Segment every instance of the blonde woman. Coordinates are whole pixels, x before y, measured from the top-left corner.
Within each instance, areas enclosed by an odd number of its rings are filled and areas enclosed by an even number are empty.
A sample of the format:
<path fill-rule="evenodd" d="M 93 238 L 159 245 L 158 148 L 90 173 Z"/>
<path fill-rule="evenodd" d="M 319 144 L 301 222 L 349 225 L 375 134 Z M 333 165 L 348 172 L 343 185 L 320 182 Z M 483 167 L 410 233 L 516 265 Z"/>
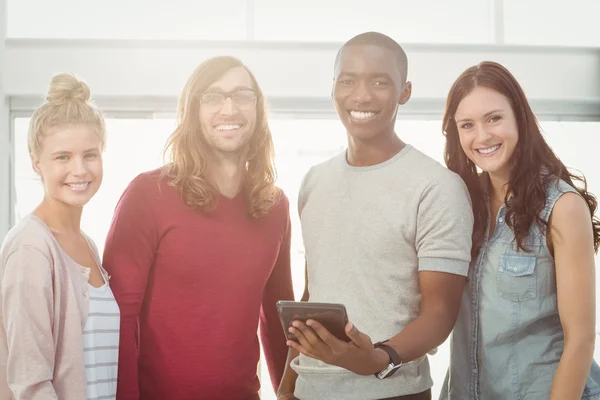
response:
<path fill-rule="evenodd" d="M 102 114 L 90 101 L 90 90 L 84 82 L 69 74 L 61 74 L 52 78 L 45 102 L 33 112 L 28 133 L 28 145 L 33 168 L 43 184 L 45 194 L 39 206 L 8 232 L 0 250 L 0 313 L 2 317 L 0 328 L 0 398 L 19 400 L 115 399 L 119 330 L 119 310 L 108 284 L 109 277 L 101 265 L 98 252 L 92 240 L 79 229 L 83 208 L 99 189 L 103 176 L 102 153 L 105 142 L 105 125 Z"/>

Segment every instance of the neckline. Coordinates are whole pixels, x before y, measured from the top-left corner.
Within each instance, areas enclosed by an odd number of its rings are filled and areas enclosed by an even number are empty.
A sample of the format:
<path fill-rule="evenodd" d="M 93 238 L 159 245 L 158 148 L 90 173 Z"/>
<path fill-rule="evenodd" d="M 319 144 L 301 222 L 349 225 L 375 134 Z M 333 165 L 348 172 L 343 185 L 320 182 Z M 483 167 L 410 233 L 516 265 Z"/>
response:
<path fill-rule="evenodd" d="M 89 290 L 100 293 L 106 292 L 109 286 L 108 287 L 108 283 L 106 280 L 104 276 L 105 275 L 101 273 L 103 281 L 103 284 L 100 286 L 96 287 L 89 283 L 89 281 L 87 282 Z"/>
<path fill-rule="evenodd" d="M 397 161 L 397 160 L 401 158 L 413 148 L 410 144 L 406 143 L 404 147 L 397 153 L 392 157 L 387 160 L 377 164 L 368 166 L 354 166 L 349 164 L 347 160 L 347 153 L 348 149 L 342 152 L 341 156 L 343 167 L 346 169 L 357 172 L 367 171 L 382 168 Z"/>

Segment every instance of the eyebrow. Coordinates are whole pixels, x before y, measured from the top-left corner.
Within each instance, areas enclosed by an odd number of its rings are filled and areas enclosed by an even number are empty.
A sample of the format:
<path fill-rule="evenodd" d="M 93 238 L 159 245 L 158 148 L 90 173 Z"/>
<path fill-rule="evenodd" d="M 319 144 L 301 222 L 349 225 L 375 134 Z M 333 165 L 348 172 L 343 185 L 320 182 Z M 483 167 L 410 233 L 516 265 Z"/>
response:
<path fill-rule="evenodd" d="M 63 150 L 61 151 L 57 151 L 51 154 L 51 156 L 64 155 L 72 154 L 72 152 L 70 151 Z M 97 152 L 99 151 L 99 149 L 94 147 L 95 148 L 90 148 L 84 151 L 84 153 Z"/>
<path fill-rule="evenodd" d="M 389 74 L 385 73 L 374 73 L 372 74 L 368 74 L 366 75 L 370 78 L 385 78 L 387 79 L 392 80 L 392 78 Z M 345 76 L 356 77 L 362 75 L 360 74 L 351 72 L 343 71 L 339 71 L 341 72 L 337 75 L 340 76 Z"/>
<path fill-rule="evenodd" d="M 499 109 L 498 109 L 487 112 L 483 117 L 485 117 L 484 118 L 496 113 L 501 113 L 504 111 Z M 455 121 L 458 123 L 466 121 L 470 121 L 473 119 L 467 118 L 463 118 Z"/>
<path fill-rule="evenodd" d="M 223 88 L 216 86 L 212 86 L 207 89 L 206 92 L 209 93 L 219 92 L 224 93 L 231 93 L 240 90 L 254 90 L 253 88 L 245 86 L 246 85 L 238 85 L 240 86 L 235 86 L 231 91 L 227 91 L 223 90 Z"/>

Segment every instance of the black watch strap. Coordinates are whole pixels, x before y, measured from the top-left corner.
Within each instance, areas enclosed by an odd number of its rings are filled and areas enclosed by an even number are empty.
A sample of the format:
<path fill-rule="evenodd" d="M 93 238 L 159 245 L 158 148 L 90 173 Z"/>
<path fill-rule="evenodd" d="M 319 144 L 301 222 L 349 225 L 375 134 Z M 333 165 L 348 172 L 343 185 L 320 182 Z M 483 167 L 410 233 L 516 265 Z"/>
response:
<path fill-rule="evenodd" d="M 384 350 L 389 356 L 391 361 L 394 365 L 398 365 L 402 364 L 402 362 L 399 356 L 395 350 L 390 346 L 382 342 L 374 343 L 374 347 L 377 348 Z"/>

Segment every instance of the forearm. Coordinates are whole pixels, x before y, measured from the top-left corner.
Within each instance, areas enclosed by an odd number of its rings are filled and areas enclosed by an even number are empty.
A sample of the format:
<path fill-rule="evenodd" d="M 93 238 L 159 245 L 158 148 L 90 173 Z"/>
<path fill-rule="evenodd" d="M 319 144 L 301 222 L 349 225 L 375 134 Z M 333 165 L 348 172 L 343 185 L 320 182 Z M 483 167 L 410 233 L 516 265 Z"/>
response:
<path fill-rule="evenodd" d="M 286 336 L 283 330 L 276 307 L 276 299 L 287 300 L 293 299 L 293 294 L 291 282 L 280 282 L 280 288 L 286 288 L 286 290 L 272 290 L 277 285 L 268 285 L 270 286 L 265 293 L 265 298 L 262 306 L 260 322 L 260 328 L 261 340 L 274 391 L 277 391 L 286 367 L 286 357 L 288 357 L 288 347 L 286 344 Z"/>
<path fill-rule="evenodd" d="M 550 399 L 553 400 L 561 400 L 580 399 L 582 395 L 586 381 L 588 377 L 593 359 L 594 347 L 594 338 L 589 339 L 583 339 L 579 340 L 574 343 L 565 341 L 565 348 L 560 360 L 553 382 Z"/>
<path fill-rule="evenodd" d="M 398 354 L 401 360 L 405 363 L 415 360 L 425 355 L 430 351 L 443 343 L 449 335 L 453 328 L 455 322 L 455 318 L 451 318 L 446 312 L 431 313 L 419 315 L 415 320 L 410 323 L 398 334 L 391 338 L 387 344 L 392 346 Z"/>
<path fill-rule="evenodd" d="M 296 380 L 298 375 L 290 366 L 291 362 L 294 358 L 298 357 L 299 352 L 291 348 L 289 349 L 283 376 L 278 390 L 277 391 L 277 397 L 283 396 L 287 394 L 294 394 Z"/>

